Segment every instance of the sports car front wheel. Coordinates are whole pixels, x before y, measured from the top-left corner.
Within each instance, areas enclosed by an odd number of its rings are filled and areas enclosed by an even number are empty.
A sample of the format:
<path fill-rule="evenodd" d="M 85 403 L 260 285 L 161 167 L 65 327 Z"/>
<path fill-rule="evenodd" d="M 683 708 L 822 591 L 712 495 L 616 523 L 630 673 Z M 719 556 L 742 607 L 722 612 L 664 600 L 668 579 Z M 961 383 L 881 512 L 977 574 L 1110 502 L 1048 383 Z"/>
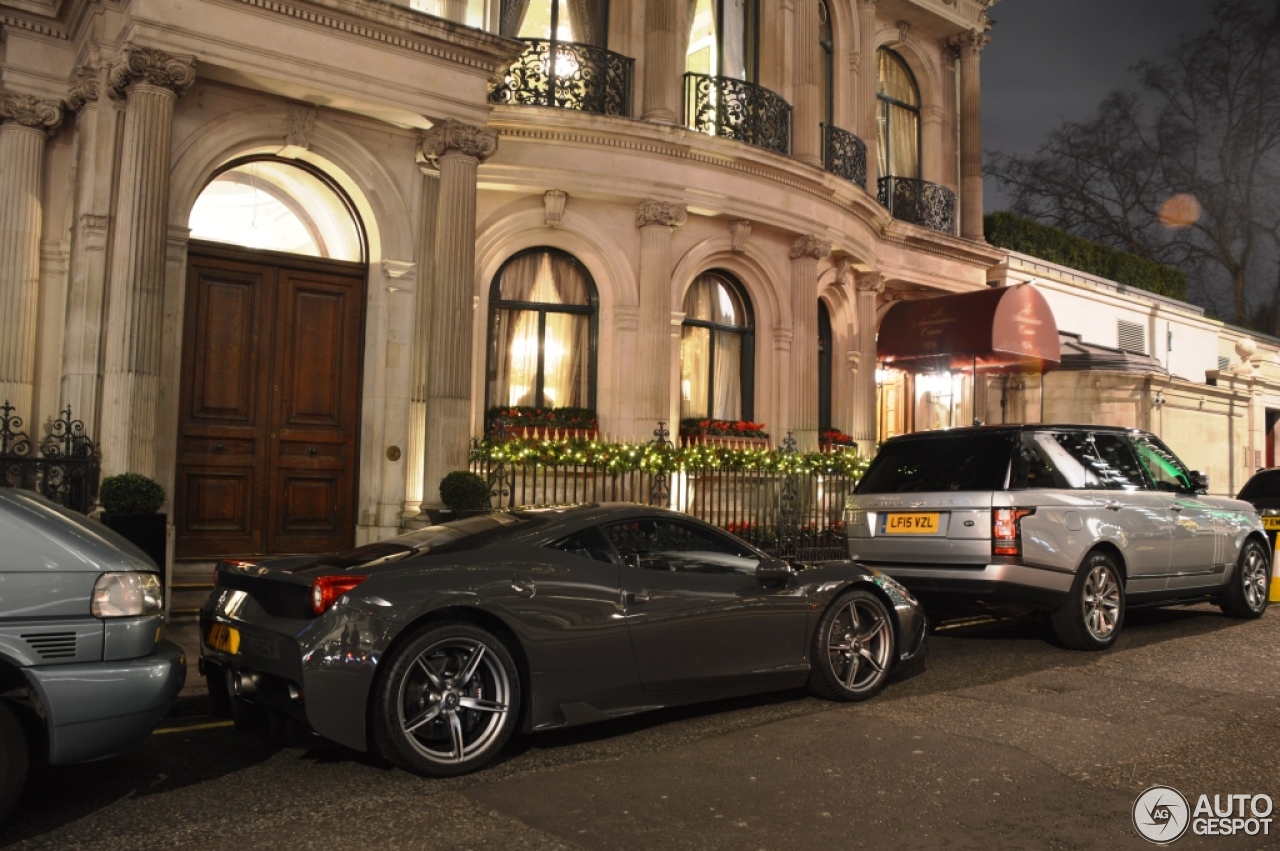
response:
<path fill-rule="evenodd" d="M 894 623 L 884 602 L 874 593 L 861 589 L 852 589 L 839 596 L 828 608 L 819 622 L 811 650 L 811 672 L 808 689 L 817 696 L 832 700 L 857 701 L 872 697 L 882 689 L 887 681 L 894 657 L 895 641 Z"/>
<path fill-rule="evenodd" d="M 464 623 L 431 624 L 416 633 L 394 653 L 376 687 L 373 718 L 373 741 L 384 758 L 407 770 L 427 776 L 452 776 L 475 771 L 493 758 L 507 742 L 518 720 L 521 696 L 520 679 L 510 652 L 499 638 L 486 630 Z"/>

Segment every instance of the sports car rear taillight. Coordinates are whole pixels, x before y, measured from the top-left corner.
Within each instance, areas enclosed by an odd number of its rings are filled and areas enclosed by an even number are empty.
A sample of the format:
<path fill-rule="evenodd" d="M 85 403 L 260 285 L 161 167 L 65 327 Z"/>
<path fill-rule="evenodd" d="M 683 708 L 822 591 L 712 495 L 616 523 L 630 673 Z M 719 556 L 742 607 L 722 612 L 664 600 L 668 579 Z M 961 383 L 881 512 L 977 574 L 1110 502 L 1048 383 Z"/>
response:
<path fill-rule="evenodd" d="M 311 596 L 311 603 L 314 614 L 320 615 L 332 607 L 338 598 L 360 585 L 368 577 L 359 575 L 339 575 L 318 576 L 312 583 Z"/>
<path fill-rule="evenodd" d="M 1035 513 L 1035 508 L 994 508 L 992 519 L 992 555 L 1009 556 L 1021 556 L 1021 518 Z"/>

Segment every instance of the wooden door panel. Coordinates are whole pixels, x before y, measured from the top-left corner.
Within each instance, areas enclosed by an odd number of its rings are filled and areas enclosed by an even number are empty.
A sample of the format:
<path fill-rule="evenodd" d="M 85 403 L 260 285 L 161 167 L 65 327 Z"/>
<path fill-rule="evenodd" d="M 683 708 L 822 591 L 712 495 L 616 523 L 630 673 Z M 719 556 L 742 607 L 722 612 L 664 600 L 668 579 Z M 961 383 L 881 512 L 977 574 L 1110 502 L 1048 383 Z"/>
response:
<path fill-rule="evenodd" d="M 253 468 L 241 470 L 223 470 L 216 472 L 207 472 L 188 469 L 179 482 L 179 488 L 183 493 L 179 503 L 186 508 L 182 524 L 185 529 L 195 532 L 213 532 L 248 537 L 254 536 L 249 508 L 254 484 Z"/>
<path fill-rule="evenodd" d="M 287 364 L 284 373 L 290 378 L 285 397 L 287 409 L 283 411 L 282 427 L 299 426 L 343 427 L 341 407 L 345 361 L 350 359 L 343 320 L 347 310 L 345 289 L 318 289 L 311 283 L 292 292 L 290 338 L 284 356 L 292 362 Z"/>
<path fill-rule="evenodd" d="M 188 417 L 192 420 L 212 420 L 243 423 L 252 426 L 256 418 L 256 384 L 253 363 L 256 346 L 256 331 L 262 322 L 260 302 L 264 286 L 261 273 L 248 274 L 230 280 L 220 275 L 216 278 L 202 270 L 197 292 L 198 297 L 195 348 L 200 357 L 193 360 Z"/>

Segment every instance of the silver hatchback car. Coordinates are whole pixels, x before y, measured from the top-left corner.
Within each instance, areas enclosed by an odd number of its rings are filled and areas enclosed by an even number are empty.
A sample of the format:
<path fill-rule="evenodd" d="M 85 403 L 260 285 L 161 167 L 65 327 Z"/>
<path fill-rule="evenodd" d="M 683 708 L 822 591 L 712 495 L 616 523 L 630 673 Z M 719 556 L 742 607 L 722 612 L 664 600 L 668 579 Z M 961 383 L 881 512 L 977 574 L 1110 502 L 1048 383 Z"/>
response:
<path fill-rule="evenodd" d="M 1213 600 L 1230 616 L 1255 619 L 1266 610 L 1271 582 L 1270 547 L 1257 510 L 1244 501 L 1205 495 L 1208 478 L 1187 468 L 1156 436 L 1137 430 L 1100 426 L 1030 425 L 980 427 L 918 433 L 886 441 L 847 503 L 845 516 L 850 556 L 897 579 L 937 613 L 961 607 L 1037 609 L 1050 612 L 1055 633 L 1067 647 L 1102 650 L 1113 643 L 1128 607 Z"/>

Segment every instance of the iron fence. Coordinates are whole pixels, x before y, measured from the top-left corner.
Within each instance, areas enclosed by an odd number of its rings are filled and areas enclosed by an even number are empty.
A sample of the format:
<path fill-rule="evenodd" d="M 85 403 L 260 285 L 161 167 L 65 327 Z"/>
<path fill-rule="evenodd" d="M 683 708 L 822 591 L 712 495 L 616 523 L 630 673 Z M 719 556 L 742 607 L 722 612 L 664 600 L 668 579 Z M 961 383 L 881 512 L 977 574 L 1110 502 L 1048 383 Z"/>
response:
<path fill-rule="evenodd" d="M 734 78 L 713 76 L 690 72 L 685 74 L 685 123 L 689 128 L 708 134 L 742 141 L 785 155 L 790 153 L 792 107 L 779 95 L 759 85 Z"/>
<path fill-rule="evenodd" d="M 858 136 L 835 126 L 823 123 L 821 127 L 822 131 L 822 152 L 824 169 L 865 188 L 867 176 L 867 148 L 865 142 Z"/>
<path fill-rule="evenodd" d="M 646 469 L 612 469 L 606 464 L 568 464 L 516 463 L 494 460 L 479 450 L 472 453 L 471 470 L 489 482 L 493 508 L 510 509 L 542 505 L 605 502 L 630 502 L 672 508 L 738 535 L 772 556 L 795 561 L 815 561 L 848 557 L 843 522 L 844 502 L 858 478 L 849 474 L 719 468 L 684 468 L 673 471 Z M 664 424 L 660 424 L 651 445 L 670 439 Z M 781 452 L 796 454 L 795 442 L 788 434 Z"/>
<path fill-rule="evenodd" d="M 923 180 L 891 176 L 878 179 L 878 202 L 887 208 L 894 218 L 922 226 L 940 232 L 954 235 L 956 230 L 956 195 L 950 188 Z"/>
<path fill-rule="evenodd" d="M 14 414 L 15 408 L 6 400 L 0 408 L 0 487 L 11 487 L 32 490 L 67 508 L 84 513 L 90 511 L 97 488 L 98 456 L 94 443 L 85 433 L 83 422 L 73 419 L 70 407 L 61 412 L 60 418 L 53 421 L 48 435 L 35 447 L 26 432 L 22 431 L 23 419 Z"/>
<path fill-rule="evenodd" d="M 630 117 L 634 60 L 603 48 L 566 41 L 525 38 L 526 48 L 491 89 L 489 99 L 490 103 L 547 106 L 613 116 Z"/>

